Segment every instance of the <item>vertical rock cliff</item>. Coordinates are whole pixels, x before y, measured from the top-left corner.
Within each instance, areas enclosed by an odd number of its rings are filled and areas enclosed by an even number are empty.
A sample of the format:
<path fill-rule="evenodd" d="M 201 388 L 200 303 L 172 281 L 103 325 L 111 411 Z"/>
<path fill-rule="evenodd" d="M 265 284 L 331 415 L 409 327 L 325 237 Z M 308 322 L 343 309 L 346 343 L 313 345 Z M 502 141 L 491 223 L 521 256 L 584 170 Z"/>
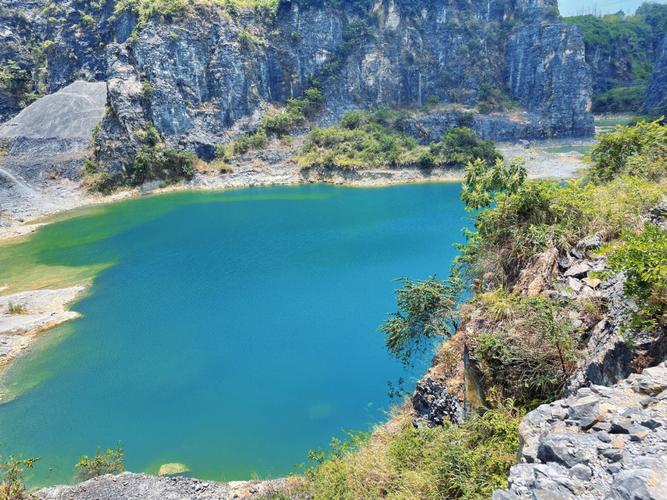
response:
<path fill-rule="evenodd" d="M 133 156 L 148 131 L 154 131 L 172 148 L 193 150 L 204 159 L 213 158 L 214 146 L 257 122 L 267 109 L 299 96 L 309 87 L 318 86 L 327 98 L 324 112 L 315 121 L 330 124 L 348 110 L 452 103 L 489 113 L 502 100 L 519 102 L 533 125 L 530 136 L 550 137 L 590 135 L 594 131 L 590 112 L 591 75 L 584 58 L 583 40 L 577 29 L 560 22 L 556 0 L 477 0 L 466 2 L 451 0 L 281 0 L 275 12 L 219 6 L 204 2 L 192 2 L 183 12 L 141 19 L 136 10 L 113 1 L 92 4 L 70 0 L 44 0 L 31 2 L 7 2 L 0 12 L 4 36 L 0 41 L 0 63 L 16 62 L 20 67 L 22 84 L 0 94 L 0 114 L 10 117 L 33 92 L 50 93 L 77 78 L 108 81 L 108 113 L 97 139 L 98 158 L 112 172 L 131 169 Z M 23 45 L 41 48 L 41 58 L 14 53 Z"/>
<path fill-rule="evenodd" d="M 644 113 L 656 115 L 667 115 L 667 36 L 665 36 L 655 65 L 647 91 L 646 97 L 643 108 Z"/>

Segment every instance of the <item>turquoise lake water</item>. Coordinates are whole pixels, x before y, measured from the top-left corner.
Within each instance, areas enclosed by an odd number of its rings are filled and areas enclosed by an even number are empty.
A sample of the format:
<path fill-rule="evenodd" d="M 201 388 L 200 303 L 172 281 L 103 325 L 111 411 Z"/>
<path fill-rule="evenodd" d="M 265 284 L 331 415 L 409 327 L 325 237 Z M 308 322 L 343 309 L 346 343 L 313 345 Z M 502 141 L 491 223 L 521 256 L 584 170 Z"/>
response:
<path fill-rule="evenodd" d="M 307 450 L 326 447 L 332 436 L 340 436 L 344 430 L 367 430 L 384 419 L 390 404 L 387 382 L 403 378 L 409 390 L 430 360 L 426 358 L 407 371 L 386 353 L 378 327 L 394 308 L 395 280 L 404 275 L 418 280 L 434 274 L 445 278 L 455 252 L 451 244 L 463 240 L 461 229 L 467 222 L 456 184 L 428 184 L 374 189 L 358 189 L 316 185 L 293 187 L 248 189 L 215 193 L 185 193 L 143 198 L 97 208 L 45 227 L 19 250 L 41 264 L 77 266 L 108 264 L 95 278 L 89 294 L 72 307 L 84 317 L 48 332 L 39 348 L 14 365 L 5 382 L 19 396 L 0 407 L 0 452 L 42 457 L 30 480 L 33 485 L 72 481 L 74 464 L 81 455 L 122 443 L 128 470 L 154 472 L 165 462 L 182 462 L 190 467 L 195 477 L 224 480 L 274 477 L 299 470 L 295 466 L 306 460 Z"/>

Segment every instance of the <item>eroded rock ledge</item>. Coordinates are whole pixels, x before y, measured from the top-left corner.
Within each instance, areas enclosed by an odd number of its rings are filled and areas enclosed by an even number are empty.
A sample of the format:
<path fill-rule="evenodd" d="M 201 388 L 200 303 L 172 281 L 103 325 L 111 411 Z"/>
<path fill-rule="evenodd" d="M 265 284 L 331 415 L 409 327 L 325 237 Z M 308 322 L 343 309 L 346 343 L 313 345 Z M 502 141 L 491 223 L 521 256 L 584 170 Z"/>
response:
<path fill-rule="evenodd" d="M 593 385 L 579 390 L 572 396 L 538 408 L 527 415 L 520 427 L 522 446 L 520 454 L 521 463 L 511 468 L 509 491 L 497 491 L 493 496 L 493 500 L 507 500 L 519 498 L 583 499 L 602 498 L 625 499 L 667 499 L 667 361 L 655 367 L 646 369 L 640 375 L 635 374 L 611 387 Z"/>

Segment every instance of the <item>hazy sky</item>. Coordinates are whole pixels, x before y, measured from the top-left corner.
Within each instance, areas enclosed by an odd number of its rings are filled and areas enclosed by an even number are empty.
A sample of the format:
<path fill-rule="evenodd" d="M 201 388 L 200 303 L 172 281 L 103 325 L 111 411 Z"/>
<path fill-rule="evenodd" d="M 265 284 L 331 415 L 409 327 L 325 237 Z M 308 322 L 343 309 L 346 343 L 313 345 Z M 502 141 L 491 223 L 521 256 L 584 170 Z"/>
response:
<path fill-rule="evenodd" d="M 560 11 L 563 16 L 573 15 L 595 13 L 612 13 L 623 9 L 627 14 L 632 12 L 646 0 L 559 0 Z M 651 0 L 657 3 L 667 3 L 667 0 Z"/>

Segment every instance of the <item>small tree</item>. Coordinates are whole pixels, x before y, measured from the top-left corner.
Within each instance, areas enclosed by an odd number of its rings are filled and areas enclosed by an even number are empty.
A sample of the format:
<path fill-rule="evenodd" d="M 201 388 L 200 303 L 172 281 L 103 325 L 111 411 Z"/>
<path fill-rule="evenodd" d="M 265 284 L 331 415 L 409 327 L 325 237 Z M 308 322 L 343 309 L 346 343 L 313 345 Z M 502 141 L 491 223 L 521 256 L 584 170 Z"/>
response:
<path fill-rule="evenodd" d="M 26 470 L 32 468 L 35 463 L 40 458 L 16 459 L 10 457 L 5 461 L 0 463 L 0 471 L 2 474 L 2 481 L 0 484 L 0 500 L 23 500 L 31 497 L 26 493 L 24 481 L 24 474 Z"/>
<path fill-rule="evenodd" d="M 124 449 L 119 445 L 116 449 L 108 449 L 104 452 L 98 449 L 94 457 L 90 458 L 87 456 L 82 456 L 75 466 L 77 478 L 82 481 L 106 474 L 116 474 L 125 471 L 124 458 Z"/>
<path fill-rule="evenodd" d="M 494 200 L 496 194 L 501 192 L 511 194 L 517 192 L 526 180 L 527 174 L 524 159 L 516 158 L 508 163 L 498 158 L 493 166 L 488 167 L 486 161 L 480 158 L 468 163 L 465 168 L 465 177 L 461 198 L 465 202 L 467 210 L 475 210 L 489 207 Z"/>
<path fill-rule="evenodd" d="M 442 281 L 433 276 L 426 280 L 414 282 L 407 278 L 401 278 L 403 286 L 396 291 L 398 309 L 381 327 L 381 331 L 386 335 L 385 343 L 390 353 L 402 361 L 405 365 L 409 365 L 414 355 L 425 350 L 431 345 L 429 340 L 437 338 L 443 338 L 453 334 L 457 326 L 458 307 L 459 297 L 463 288 L 458 273 L 454 270 L 448 280 Z"/>

